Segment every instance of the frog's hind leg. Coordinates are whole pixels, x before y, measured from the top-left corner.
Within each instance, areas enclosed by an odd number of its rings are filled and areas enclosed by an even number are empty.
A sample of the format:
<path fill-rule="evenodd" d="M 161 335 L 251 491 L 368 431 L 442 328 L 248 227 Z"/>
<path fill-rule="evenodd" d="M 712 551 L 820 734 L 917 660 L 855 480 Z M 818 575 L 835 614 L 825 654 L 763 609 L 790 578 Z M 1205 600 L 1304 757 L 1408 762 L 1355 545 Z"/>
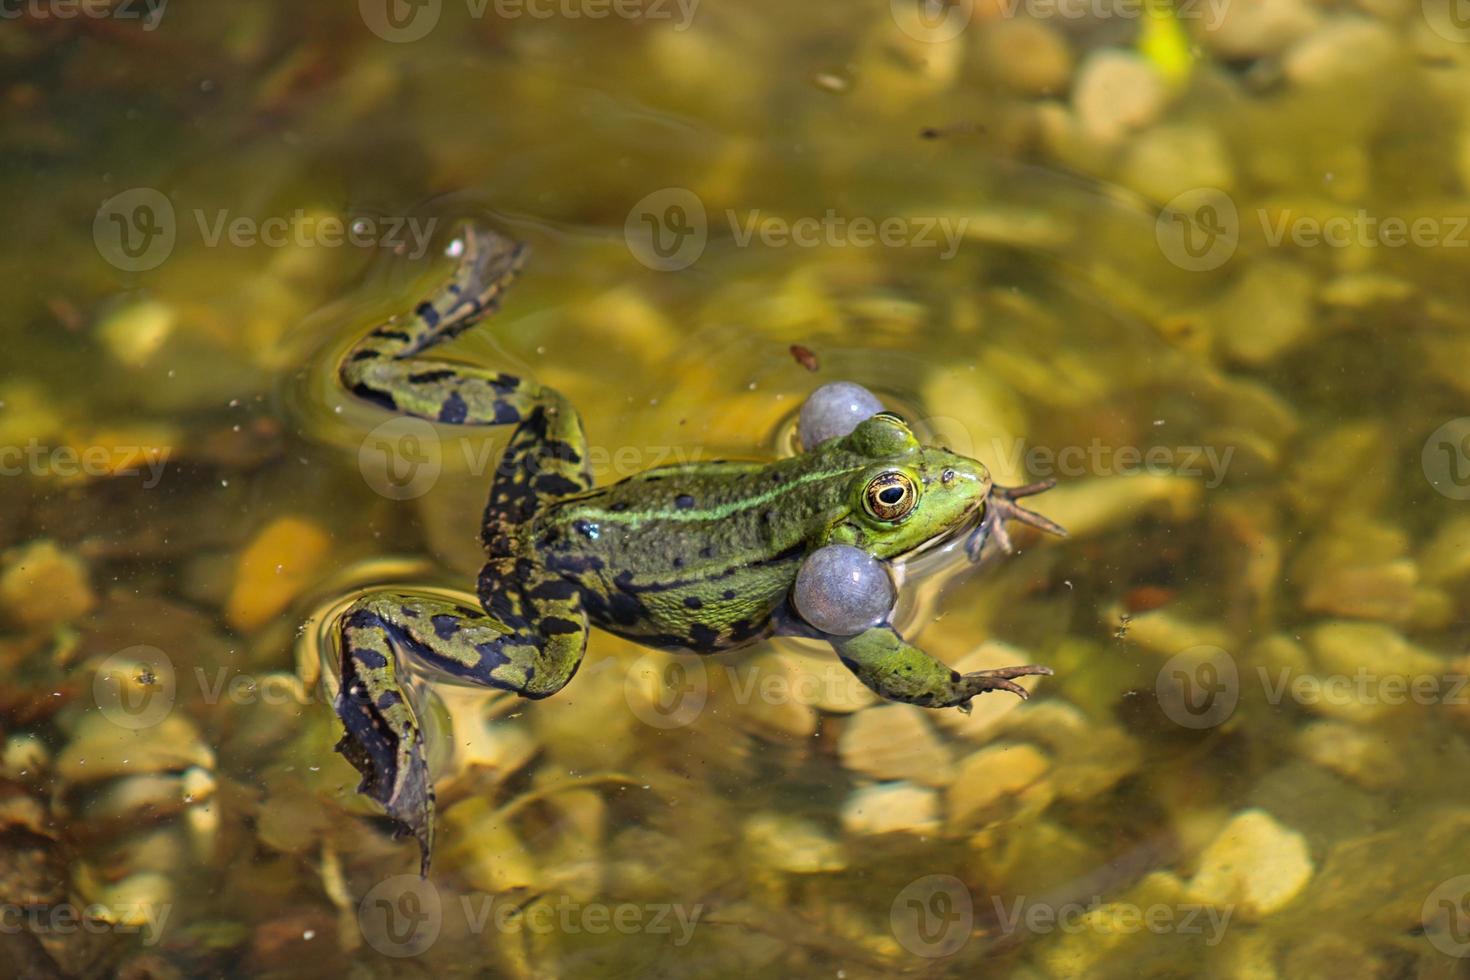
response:
<path fill-rule="evenodd" d="M 1025 665 L 960 674 L 922 650 L 908 643 L 890 625 L 878 625 L 850 637 L 827 636 L 843 663 L 868 687 L 885 698 L 926 707 L 957 707 L 968 713 L 972 697 L 993 690 L 1004 690 L 1025 699 L 1029 693 L 1014 682 L 1015 678 L 1053 673 L 1049 667 Z"/>
<path fill-rule="evenodd" d="M 422 853 L 421 873 L 427 874 L 432 843 L 434 795 L 425 759 L 424 737 L 409 672 L 413 664 L 459 682 L 511 691 L 532 698 L 542 698 L 565 686 L 580 664 L 588 635 L 579 593 L 527 575 L 526 588 L 501 605 L 506 621 L 449 600 L 385 592 L 366 595 L 346 610 L 339 621 L 342 681 L 335 708 L 347 731 L 336 747 L 364 776 L 359 789 L 382 805 L 390 817 L 419 840 Z"/>
<path fill-rule="evenodd" d="M 462 231 L 459 263 L 450 278 L 410 313 L 390 320 L 367 335 L 345 356 L 339 371 L 344 386 L 358 396 L 393 410 L 451 425 L 517 425 L 497 471 L 485 517 L 485 542 L 493 555 L 508 555 L 512 544 L 504 532 L 524 522 L 544 500 L 589 488 L 592 484 L 584 429 L 577 413 L 558 392 L 528 380 L 487 369 L 425 356 L 427 350 L 456 336 L 494 310 L 522 264 L 524 247 L 487 230 L 471 227 Z"/>
<path fill-rule="evenodd" d="M 395 411 L 443 423 L 470 425 L 507 425 L 523 423 L 537 409 L 555 410 L 575 420 L 575 415 L 556 392 L 524 379 L 488 369 L 427 356 L 429 349 L 454 338 L 494 311 L 522 265 L 525 248 L 491 231 L 470 226 L 461 231 L 459 261 L 449 279 L 407 313 L 394 317 L 371 331 L 344 356 L 338 371 L 344 387 L 359 397 Z"/>

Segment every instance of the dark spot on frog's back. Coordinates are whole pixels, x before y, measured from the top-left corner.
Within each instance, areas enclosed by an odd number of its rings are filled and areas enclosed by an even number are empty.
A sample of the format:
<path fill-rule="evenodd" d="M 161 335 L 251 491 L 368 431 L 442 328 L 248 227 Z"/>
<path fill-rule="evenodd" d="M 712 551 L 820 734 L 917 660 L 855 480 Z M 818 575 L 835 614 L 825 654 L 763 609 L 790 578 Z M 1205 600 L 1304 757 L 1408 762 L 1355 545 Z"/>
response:
<path fill-rule="evenodd" d="M 601 571 L 605 566 L 604 560 L 595 555 L 565 554 L 554 554 L 546 556 L 546 563 L 549 570 L 576 575 L 575 574 Z"/>
<path fill-rule="evenodd" d="M 719 631 L 706 625 L 697 623 L 690 627 L 690 637 L 693 648 L 698 649 L 709 649 L 717 645 L 719 638 Z"/>
<path fill-rule="evenodd" d="M 541 493 L 562 496 L 577 492 L 582 488 L 577 482 L 558 474 L 542 474 L 536 478 L 534 485 L 536 490 Z"/>
<path fill-rule="evenodd" d="M 619 513 L 626 511 L 629 507 L 628 503 L 624 501 L 616 501 L 610 504 L 608 509 L 610 512 Z"/>
<path fill-rule="evenodd" d="M 531 599 L 542 600 L 565 601 L 577 595 L 580 590 L 576 583 L 565 579 L 550 579 L 538 584 L 527 593 Z"/>
<path fill-rule="evenodd" d="M 457 392 L 453 392 L 444 400 L 439 413 L 439 422 L 451 424 L 461 424 L 468 416 L 468 407 L 462 396 Z"/>
<path fill-rule="evenodd" d="M 358 383 L 351 388 L 354 394 L 363 399 L 392 411 L 397 411 L 397 403 L 391 394 L 377 389 L 363 383 Z"/>
<path fill-rule="evenodd" d="M 675 507 L 679 509 L 689 509 L 693 508 L 695 504 L 695 500 L 693 496 L 686 494 L 681 494 L 675 497 L 674 502 Z"/>
<path fill-rule="evenodd" d="M 385 668 L 388 664 L 387 658 L 376 651 L 368 649 L 359 649 L 356 654 L 357 660 L 366 668 L 375 670 Z"/>
<path fill-rule="evenodd" d="M 614 592 L 608 599 L 608 614 L 613 621 L 622 625 L 631 625 L 639 621 L 644 615 L 644 609 L 641 602 L 634 596 L 625 592 Z"/>
<path fill-rule="evenodd" d="M 439 614 L 432 617 L 430 621 L 438 638 L 445 640 L 452 638 L 458 631 L 458 621 L 455 616 L 444 614 Z"/>
<path fill-rule="evenodd" d="M 731 639 L 734 643 L 750 639 L 760 633 L 764 628 L 764 624 L 758 621 L 754 622 L 743 620 L 738 620 L 731 625 Z"/>
<path fill-rule="evenodd" d="M 703 608 L 703 602 L 699 597 L 691 595 L 683 598 L 683 605 L 687 608 L 693 610 L 698 610 Z"/>

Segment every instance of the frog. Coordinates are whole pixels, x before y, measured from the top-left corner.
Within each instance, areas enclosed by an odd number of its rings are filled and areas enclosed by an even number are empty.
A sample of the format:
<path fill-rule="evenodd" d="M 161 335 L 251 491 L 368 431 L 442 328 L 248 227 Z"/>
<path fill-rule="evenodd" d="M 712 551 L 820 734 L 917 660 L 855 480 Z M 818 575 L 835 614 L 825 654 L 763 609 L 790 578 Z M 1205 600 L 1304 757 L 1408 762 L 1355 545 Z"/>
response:
<path fill-rule="evenodd" d="M 439 348 L 494 313 L 525 262 L 527 246 L 472 222 L 458 229 L 447 252 L 456 260 L 446 279 L 408 310 L 380 323 L 345 352 L 337 369 L 340 382 L 351 396 L 393 412 L 447 425 L 513 427 L 491 484 L 479 531 L 486 557 L 475 588 L 478 605 L 404 591 L 376 590 L 358 597 L 338 617 L 333 632 L 341 672 L 333 707 L 345 730 L 336 748 L 363 776 L 357 791 L 379 804 L 400 834 L 418 839 L 421 874 L 427 876 L 433 845 L 435 796 L 426 760 L 425 731 L 413 698 L 415 676 L 506 691 L 534 701 L 554 695 L 573 680 L 595 628 L 653 649 L 711 655 L 732 651 L 778 636 L 825 640 L 862 683 L 888 701 L 968 712 L 973 698 L 992 691 L 1028 698 L 1018 679 L 1053 673 L 1047 666 L 1024 664 L 961 674 L 907 641 L 887 618 L 851 635 L 828 635 L 804 620 L 793 601 L 793 585 L 806 557 L 825 545 L 854 545 L 890 567 L 924 551 L 960 541 L 973 561 L 990 541 L 1011 552 L 1007 521 L 1017 521 L 1062 536 L 1061 526 L 1016 502 L 1052 487 L 1052 480 L 1011 488 L 996 486 L 983 462 L 920 441 L 902 416 L 885 410 L 810 448 L 776 460 L 700 460 L 657 466 L 602 487 L 594 484 L 583 421 L 562 393 L 530 379 L 444 357 Z"/>

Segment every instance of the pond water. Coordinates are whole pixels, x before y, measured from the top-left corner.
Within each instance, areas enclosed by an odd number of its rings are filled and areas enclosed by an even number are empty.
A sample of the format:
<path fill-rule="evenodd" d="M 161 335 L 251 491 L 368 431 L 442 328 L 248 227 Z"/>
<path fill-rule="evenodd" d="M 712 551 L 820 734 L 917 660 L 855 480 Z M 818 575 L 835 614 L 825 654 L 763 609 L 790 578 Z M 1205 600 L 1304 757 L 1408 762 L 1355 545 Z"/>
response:
<path fill-rule="evenodd" d="M 1470 485 L 1470 33 L 1453 0 L 1060 2 L 1036 0 L 445 0 L 222 4 L 32 0 L 1 11 L 7 349 L 0 398 L 0 977 L 565 976 L 1458 977 L 1470 954 Z M 984 461 L 1000 485 L 1057 480 L 1033 506 L 1070 530 L 1065 540 L 1014 527 L 1018 551 L 972 565 L 954 548 L 909 563 L 893 620 L 910 640 L 958 670 L 1045 663 L 1029 701 L 988 693 L 970 714 L 880 702 L 819 642 L 781 638 L 717 657 L 671 656 L 595 631 L 578 676 L 546 701 L 418 679 L 440 811 L 430 877 L 334 749 L 335 618 L 355 597 L 387 586 L 474 603 L 481 511 L 508 430 L 409 422 L 342 390 L 335 368 L 356 340 L 442 282 L 462 219 L 528 243 L 529 259 L 500 312 L 447 347 L 445 357 L 537 379 L 579 408 L 600 484 L 665 464 L 792 455 L 802 400 L 830 380 L 863 383 L 929 442 Z"/>

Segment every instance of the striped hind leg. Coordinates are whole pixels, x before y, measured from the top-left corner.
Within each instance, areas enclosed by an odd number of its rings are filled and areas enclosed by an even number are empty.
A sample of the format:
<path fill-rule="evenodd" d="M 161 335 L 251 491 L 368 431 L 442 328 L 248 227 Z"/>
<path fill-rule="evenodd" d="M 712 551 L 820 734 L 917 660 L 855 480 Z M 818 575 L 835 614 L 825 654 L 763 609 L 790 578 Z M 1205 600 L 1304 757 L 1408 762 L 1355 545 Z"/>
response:
<path fill-rule="evenodd" d="M 484 538 L 492 554 L 510 554 L 509 531 L 525 521 L 541 502 L 591 487 L 585 435 L 579 415 L 556 390 L 500 372 L 425 356 L 427 350 L 462 333 L 494 310 L 522 264 L 525 248 L 485 229 L 467 228 L 461 233 L 459 262 L 449 279 L 407 314 L 394 318 L 370 332 L 345 357 L 338 371 L 345 387 L 358 396 L 392 410 L 446 424 L 518 426 L 498 468 L 486 512 Z"/>
<path fill-rule="evenodd" d="M 535 407 L 561 400 L 555 392 L 513 376 L 426 356 L 426 351 L 457 336 L 498 308 L 501 298 L 523 263 L 525 247 L 485 229 L 466 227 L 456 242 L 462 247 L 452 276 L 406 314 L 398 315 L 372 330 L 346 354 L 338 370 L 343 385 L 355 395 L 391 410 L 439 422 L 470 425 L 499 425 L 520 423 Z"/>
<path fill-rule="evenodd" d="M 409 673 L 415 665 L 462 683 L 510 691 L 532 698 L 543 698 L 562 688 L 576 672 L 585 650 L 588 628 L 579 593 L 568 585 L 552 581 L 523 566 L 504 575 L 507 592 L 495 601 L 500 618 L 447 600 L 388 592 L 373 593 L 358 600 L 338 620 L 342 683 L 334 707 L 346 730 L 336 748 L 364 776 L 358 790 L 378 802 L 401 829 L 417 838 L 421 849 L 421 873 L 427 875 L 432 848 L 435 798 L 426 762 L 424 735 Z"/>

